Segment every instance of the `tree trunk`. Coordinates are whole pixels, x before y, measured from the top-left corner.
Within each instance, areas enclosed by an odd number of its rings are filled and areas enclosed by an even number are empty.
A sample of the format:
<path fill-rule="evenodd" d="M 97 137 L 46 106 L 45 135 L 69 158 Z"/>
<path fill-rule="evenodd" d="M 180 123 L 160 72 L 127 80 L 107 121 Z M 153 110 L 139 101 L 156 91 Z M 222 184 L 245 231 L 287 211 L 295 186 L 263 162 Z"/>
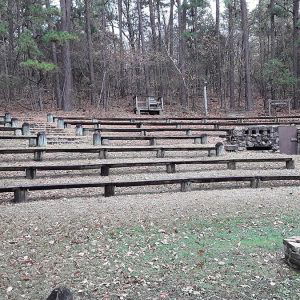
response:
<path fill-rule="evenodd" d="M 234 60 L 234 7 L 232 3 L 228 3 L 228 12 L 229 16 L 228 23 L 228 36 L 229 34 L 228 40 L 229 70 L 229 99 L 230 109 L 235 109 L 236 107 L 235 99 L 234 84 L 235 79 L 234 76 L 234 71 L 235 67 Z"/>
<path fill-rule="evenodd" d="M 297 110 L 300 106 L 300 88 L 299 84 L 300 76 L 300 26 L 299 21 L 300 23 L 299 12 L 299 0 L 294 0 L 293 5 L 293 71 L 295 77 L 297 81 L 296 82 L 294 89 L 294 106 Z"/>
<path fill-rule="evenodd" d="M 251 79 L 250 58 L 249 33 L 248 28 L 248 18 L 247 5 L 246 0 L 240 0 L 242 29 L 243 54 L 244 58 L 244 73 L 245 79 L 244 77 L 245 83 L 245 107 L 248 111 L 253 109 L 253 103 L 251 87 Z"/>
<path fill-rule="evenodd" d="M 72 100 L 72 75 L 71 62 L 70 47 L 70 43 L 67 39 L 64 43 L 63 48 L 62 55 L 64 67 L 64 81 L 62 95 L 62 107 L 64 111 L 68 111 L 72 110 L 73 105 Z M 71 0 L 60 0 L 61 9 L 62 15 L 62 31 L 70 32 L 71 14 Z"/>
<path fill-rule="evenodd" d="M 94 105 L 96 101 L 95 84 L 94 60 L 93 57 L 93 47 L 91 31 L 91 0 L 85 0 L 85 18 L 86 24 L 85 24 L 87 44 L 87 48 L 89 65 L 89 77 L 90 83 L 89 81 L 90 87 L 90 96 L 91 104 Z"/>

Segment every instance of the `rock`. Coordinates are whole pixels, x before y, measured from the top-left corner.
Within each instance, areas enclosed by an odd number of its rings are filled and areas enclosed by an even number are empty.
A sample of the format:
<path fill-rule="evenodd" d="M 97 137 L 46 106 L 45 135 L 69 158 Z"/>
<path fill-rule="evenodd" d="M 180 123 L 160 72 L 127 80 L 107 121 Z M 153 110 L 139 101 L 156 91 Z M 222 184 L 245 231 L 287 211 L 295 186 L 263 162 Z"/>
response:
<path fill-rule="evenodd" d="M 64 287 L 60 287 L 55 289 L 54 289 L 48 297 L 47 300 L 74 300 L 73 296 L 71 292 L 68 288 Z"/>

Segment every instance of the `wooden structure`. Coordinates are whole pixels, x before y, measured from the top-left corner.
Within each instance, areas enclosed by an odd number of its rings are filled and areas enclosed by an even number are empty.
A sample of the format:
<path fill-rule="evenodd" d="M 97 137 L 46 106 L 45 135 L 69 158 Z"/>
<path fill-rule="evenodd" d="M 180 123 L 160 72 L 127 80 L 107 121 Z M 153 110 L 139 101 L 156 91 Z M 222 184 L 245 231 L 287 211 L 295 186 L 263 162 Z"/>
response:
<path fill-rule="evenodd" d="M 226 165 L 228 169 L 235 170 L 238 163 L 272 163 L 285 162 L 285 169 L 295 169 L 295 163 L 292 157 L 280 157 L 278 158 L 265 158 L 225 159 L 210 159 L 206 160 L 195 158 L 186 158 L 160 159 L 132 162 L 125 162 L 119 161 L 107 163 L 85 164 L 48 165 L 4 166 L 0 166 L 0 172 L 15 172 L 24 171 L 26 179 L 35 179 L 37 175 L 37 171 L 52 171 L 56 170 L 60 171 L 83 170 L 100 170 L 100 176 L 108 176 L 110 173 L 110 169 L 120 168 L 143 167 L 154 167 L 166 166 L 166 173 L 175 173 L 177 165 Z"/>
<path fill-rule="evenodd" d="M 288 109 L 288 114 L 290 114 L 291 108 L 291 103 L 292 99 L 278 100 L 274 100 L 270 99 L 268 100 L 269 116 L 271 116 L 272 108 L 273 107 L 278 106 L 276 107 L 281 106 L 286 106 Z"/>
<path fill-rule="evenodd" d="M 284 248 L 284 253 L 285 259 L 289 265 L 295 268 L 300 269 L 300 238 L 299 236 L 295 236 L 283 240 Z"/>
<path fill-rule="evenodd" d="M 107 197 L 114 196 L 116 187 L 156 186 L 165 185 L 180 184 L 182 192 L 192 191 L 192 183 L 206 183 L 204 184 L 215 183 L 240 182 L 250 182 L 250 188 L 259 188 L 261 182 L 274 181 L 272 182 L 281 181 L 300 181 L 300 176 L 296 175 L 275 175 L 273 176 L 224 176 L 218 177 L 188 176 L 184 176 L 173 178 L 167 177 L 163 177 L 156 179 L 128 180 L 106 181 L 82 183 L 83 182 L 50 184 L 39 184 L 17 185 L 0 187 L 0 193 L 14 192 L 14 197 L 13 202 L 17 203 L 27 201 L 28 191 L 72 189 L 102 187 L 104 188 L 104 196 Z"/>
<path fill-rule="evenodd" d="M 162 114 L 163 110 L 164 110 L 163 97 L 147 96 L 136 96 L 134 97 L 135 103 L 135 107 L 134 112 L 139 115 L 142 114 Z"/>
<path fill-rule="evenodd" d="M 208 145 L 204 146 L 200 145 L 180 145 L 176 146 L 168 145 L 146 146 L 103 146 L 99 147 L 71 148 L 36 148 L 27 148 L 23 149 L 19 148 L 10 149 L 8 148 L 4 149 L 0 149 L 0 155 L 9 154 L 23 154 L 34 153 L 34 161 L 42 161 L 45 153 L 98 153 L 100 159 L 106 159 L 109 152 L 117 152 L 121 153 L 126 152 L 156 152 L 156 156 L 159 158 L 164 158 L 166 151 L 204 151 L 208 152 L 208 156 L 214 155 L 218 156 L 222 154 L 224 150 L 224 146 L 222 143 L 218 143 L 215 145 Z"/>

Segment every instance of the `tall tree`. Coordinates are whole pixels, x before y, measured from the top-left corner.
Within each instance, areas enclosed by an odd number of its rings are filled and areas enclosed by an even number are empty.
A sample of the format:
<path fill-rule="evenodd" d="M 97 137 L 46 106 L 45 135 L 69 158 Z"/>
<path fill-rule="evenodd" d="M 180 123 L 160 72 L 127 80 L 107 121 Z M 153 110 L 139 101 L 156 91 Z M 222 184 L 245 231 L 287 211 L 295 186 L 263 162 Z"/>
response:
<path fill-rule="evenodd" d="M 246 0 L 240 0 L 241 16 L 242 39 L 243 47 L 244 69 L 245 93 L 245 104 L 246 110 L 249 110 L 253 109 L 253 100 L 252 95 L 251 78 L 250 57 L 249 33 L 248 17 L 248 13 Z"/>
<path fill-rule="evenodd" d="M 64 81 L 62 93 L 62 107 L 64 111 L 68 111 L 72 110 L 73 106 L 72 91 L 72 74 L 71 59 L 70 46 L 70 42 L 68 39 L 64 41 L 62 57 L 63 57 L 64 73 Z M 70 33 L 71 27 L 71 8 L 72 0 L 60 0 L 61 11 L 62 15 L 61 20 L 61 25 L 62 31 Z"/>

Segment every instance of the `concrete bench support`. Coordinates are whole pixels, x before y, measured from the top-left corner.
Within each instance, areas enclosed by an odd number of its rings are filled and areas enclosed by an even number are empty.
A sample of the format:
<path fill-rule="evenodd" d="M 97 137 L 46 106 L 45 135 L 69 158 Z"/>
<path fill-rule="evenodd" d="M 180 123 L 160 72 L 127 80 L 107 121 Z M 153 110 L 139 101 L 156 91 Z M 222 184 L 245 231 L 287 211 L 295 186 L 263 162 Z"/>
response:
<path fill-rule="evenodd" d="M 110 170 L 109 166 L 102 166 L 101 169 L 101 173 L 100 171 L 101 176 L 109 176 L 109 172 Z"/>
<path fill-rule="evenodd" d="M 35 179 L 37 171 L 35 168 L 26 168 L 25 172 L 26 174 L 26 178 L 29 179 Z"/>
<path fill-rule="evenodd" d="M 158 149 L 157 152 L 156 156 L 158 157 L 156 158 L 164 158 L 165 156 L 165 150 L 163 149 Z"/>
<path fill-rule="evenodd" d="M 63 118 L 58 118 L 57 123 L 57 128 L 62 129 L 66 128 L 65 127 L 65 122 Z"/>
<path fill-rule="evenodd" d="M 40 147 L 46 147 L 47 145 L 47 140 L 46 133 L 44 132 L 39 132 L 37 135 L 37 146 Z"/>
<path fill-rule="evenodd" d="M 31 134 L 30 131 L 30 127 L 29 123 L 23 123 L 22 126 L 22 135 L 27 136 Z"/>
<path fill-rule="evenodd" d="M 83 136 L 83 128 L 81 124 L 77 124 L 75 130 L 75 135 L 78 136 Z"/>
<path fill-rule="evenodd" d="M 293 160 L 288 160 L 290 161 L 286 161 L 286 169 L 295 169 L 295 161 Z"/>
<path fill-rule="evenodd" d="M 189 181 L 183 181 L 181 184 L 181 192 L 186 192 L 191 191 L 191 182 Z"/>
<path fill-rule="evenodd" d="M 228 162 L 227 165 L 227 169 L 234 170 L 236 170 L 236 162 L 232 161 L 230 162 Z"/>
<path fill-rule="evenodd" d="M 186 134 L 187 136 L 191 136 L 192 134 L 192 132 L 189 128 L 187 131 L 186 129 Z"/>
<path fill-rule="evenodd" d="M 88 136 L 90 131 L 88 128 L 83 128 L 82 135 L 84 136 Z"/>
<path fill-rule="evenodd" d="M 102 159 L 106 159 L 107 157 L 107 150 L 103 149 L 104 150 L 100 150 L 99 153 L 99 158 Z"/>
<path fill-rule="evenodd" d="M 115 195 L 115 186 L 111 185 L 105 185 L 104 188 L 104 196 L 106 197 L 110 197 Z"/>
<path fill-rule="evenodd" d="M 47 115 L 47 122 L 52 123 L 53 121 L 53 114 L 49 113 Z"/>
<path fill-rule="evenodd" d="M 37 161 L 42 161 L 43 159 L 44 151 L 35 151 L 34 154 L 34 160 Z"/>
<path fill-rule="evenodd" d="M 29 147 L 36 147 L 37 145 L 37 138 L 35 137 L 31 137 L 33 138 L 29 138 Z"/>
<path fill-rule="evenodd" d="M 169 163 L 171 164 L 167 164 L 166 167 L 166 172 L 169 173 L 175 173 L 176 171 L 176 167 L 175 163 Z"/>
<path fill-rule="evenodd" d="M 8 123 L 10 123 L 12 118 L 10 113 L 5 113 L 4 117 L 4 121 Z"/>
<path fill-rule="evenodd" d="M 27 191 L 24 189 L 18 189 L 14 191 L 14 197 L 13 202 L 15 203 L 26 202 L 27 200 Z"/>
<path fill-rule="evenodd" d="M 149 141 L 149 145 L 152 146 L 153 146 L 157 145 L 157 141 L 156 138 L 151 138 Z"/>
<path fill-rule="evenodd" d="M 11 127 L 14 128 L 15 128 L 19 126 L 19 120 L 16 118 L 12 118 L 11 121 Z"/>
<path fill-rule="evenodd" d="M 93 135 L 93 145 L 96 146 L 101 145 L 102 142 L 100 133 L 99 132 L 95 132 Z"/>
<path fill-rule="evenodd" d="M 253 188 L 259 188 L 260 184 L 260 180 L 256 178 L 254 178 L 250 180 L 250 187 Z"/>

